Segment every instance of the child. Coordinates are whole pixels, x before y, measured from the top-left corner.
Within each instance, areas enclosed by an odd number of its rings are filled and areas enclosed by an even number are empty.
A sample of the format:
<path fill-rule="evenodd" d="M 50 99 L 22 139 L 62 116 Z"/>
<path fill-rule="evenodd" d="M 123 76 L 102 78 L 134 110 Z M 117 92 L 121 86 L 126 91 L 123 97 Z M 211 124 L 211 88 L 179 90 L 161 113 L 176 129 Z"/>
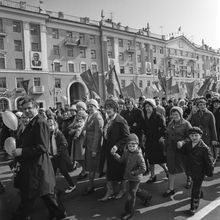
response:
<path fill-rule="evenodd" d="M 144 159 L 141 151 L 138 145 L 139 145 L 139 141 L 138 137 L 134 134 L 130 134 L 127 139 L 127 144 L 128 150 L 124 152 L 125 153 L 121 156 L 116 153 L 117 149 L 116 145 L 111 149 L 111 153 L 118 161 L 126 164 L 125 169 L 124 178 L 129 181 L 128 182 L 129 187 L 128 190 L 128 196 L 125 205 L 125 212 L 121 217 L 121 219 L 125 220 L 131 218 L 134 214 L 134 210 L 136 198 L 136 194 L 142 177 L 142 175 L 146 170 L 145 160 Z"/>
<path fill-rule="evenodd" d="M 76 186 L 73 182 L 68 172 L 68 171 L 72 171 L 72 164 L 68 154 L 67 142 L 63 134 L 58 128 L 58 126 L 56 122 L 53 118 L 48 118 L 47 122 L 49 128 L 51 132 L 50 139 L 50 152 L 49 152 L 51 159 L 55 175 L 59 167 L 61 173 L 65 178 L 69 185 L 69 186 L 65 191 L 65 193 L 69 193 L 75 190 Z"/>
<path fill-rule="evenodd" d="M 190 141 L 191 142 L 188 142 L 183 145 L 178 147 L 182 153 L 186 154 L 187 156 L 187 169 L 191 177 L 193 182 L 191 194 L 191 205 L 190 212 L 193 216 L 194 215 L 199 205 L 199 201 L 203 196 L 203 194 L 201 190 L 201 186 L 205 176 L 211 177 L 213 174 L 214 165 L 213 163 L 213 159 L 211 155 L 211 152 L 208 146 L 203 142 L 201 138 L 203 133 L 201 129 L 197 127 L 193 127 L 188 130 Z"/>

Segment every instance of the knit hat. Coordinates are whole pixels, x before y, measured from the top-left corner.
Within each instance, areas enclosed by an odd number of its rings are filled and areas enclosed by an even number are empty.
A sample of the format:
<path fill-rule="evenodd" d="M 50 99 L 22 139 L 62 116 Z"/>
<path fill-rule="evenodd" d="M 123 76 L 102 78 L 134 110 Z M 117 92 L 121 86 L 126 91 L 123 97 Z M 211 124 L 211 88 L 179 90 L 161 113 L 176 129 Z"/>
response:
<path fill-rule="evenodd" d="M 113 108 L 116 113 L 118 111 L 118 107 L 119 107 L 117 102 L 112 99 L 107 99 L 105 102 L 105 108 L 108 107 Z"/>
<path fill-rule="evenodd" d="M 135 143 L 139 144 L 139 140 L 136 134 L 132 133 L 128 135 L 130 136 L 127 137 L 127 143 L 131 142 L 135 142 Z"/>
<path fill-rule="evenodd" d="M 89 99 L 86 104 L 88 105 L 86 106 L 91 105 L 92 105 L 95 106 L 98 110 L 99 106 L 98 102 L 94 99 Z"/>
<path fill-rule="evenodd" d="M 71 105 L 70 110 L 72 110 L 77 111 L 76 106 L 77 105 Z"/>
<path fill-rule="evenodd" d="M 193 127 L 189 129 L 188 132 L 189 136 L 191 134 L 198 134 L 202 135 L 203 133 L 203 131 L 198 127 Z"/>
<path fill-rule="evenodd" d="M 154 99 L 149 98 L 145 99 L 144 104 L 144 108 L 146 104 L 150 104 L 153 108 L 156 108 L 156 104 Z"/>
<path fill-rule="evenodd" d="M 81 101 L 79 101 L 78 103 L 77 101 L 76 108 L 80 108 L 79 107 L 84 109 L 86 112 L 87 106 L 86 108 L 86 103 Z"/>
<path fill-rule="evenodd" d="M 183 109 L 181 107 L 175 106 L 173 107 L 172 108 L 170 112 L 171 113 L 175 111 L 177 111 L 182 119 L 183 115 Z"/>

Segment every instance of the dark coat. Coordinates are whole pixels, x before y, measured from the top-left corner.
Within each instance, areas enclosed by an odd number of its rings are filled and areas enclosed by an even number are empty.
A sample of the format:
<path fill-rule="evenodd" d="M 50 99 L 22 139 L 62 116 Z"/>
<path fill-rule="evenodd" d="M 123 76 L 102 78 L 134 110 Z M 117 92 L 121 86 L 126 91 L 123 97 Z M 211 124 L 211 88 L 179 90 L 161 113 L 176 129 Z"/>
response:
<path fill-rule="evenodd" d="M 217 138 L 219 142 L 220 140 L 220 107 L 218 110 L 213 113 L 215 118 L 215 124 L 216 122 L 215 126 L 216 125 Z"/>
<path fill-rule="evenodd" d="M 212 141 L 217 141 L 217 136 L 215 124 L 215 119 L 213 115 L 209 110 L 205 110 L 202 116 L 200 115 L 200 111 L 197 111 L 196 113 L 192 115 L 191 122 L 192 126 L 196 126 L 200 128 L 203 132 L 202 139 L 205 143 L 207 145 L 210 147 L 212 146 Z"/>
<path fill-rule="evenodd" d="M 154 112 L 152 113 L 150 118 L 148 120 L 147 116 L 145 117 L 144 130 L 146 138 L 145 147 L 145 155 L 148 159 L 150 164 L 156 164 L 165 163 L 166 157 L 165 159 L 164 152 L 164 148 L 162 144 L 158 142 L 161 137 L 165 137 L 165 131 L 166 127 L 165 126 L 165 122 L 162 115 L 158 114 L 154 109 Z"/>
<path fill-rule="evenodd" d="M 123 117 L 118 114 L 117 114 L 110 127 L 108 130 L 107 135 L 107 139 L 104 139 L 103 148 L 104 146 L 107 163 L 107 180 L 110 181 L 120 181 L 123 179 L 124 171 L 124 165 L 119 163 L 110 152 L 112 148 L 115 144 L 118 148 L 117 154 L 122 155 L 124 150 L 124 147 L 126 143 L 126 139 L 130 133 L 128 125 L 126 121 Z"/>
<path fill-rule="evenodd" d="M 138 136 L 139 140 L 140 141 L 141 141 L 141 137 L 143 132 L 142 128 L 143 130 L 144 115 L 142 110 L 138 108 L 134 107 L 131 111 L 127 110 L 122 110 L 120 113 L 120 114 L 127 122 L 130 129 L 130 133 L 134 133 Z"/>
<path fill-rule="evenodd" d="M 213 174 L 214 167 L 213 163 L 213 159 L 211 153 L 211 152 L 207 145 L 201 140 L 196 146 L 192 147 L 192 142 L 189 142 L 184 145 L 179 151 L 186 155 L 187 157 L 187 170 L 190 176 L 194 178 L 201 178 L 205 176 L 205 175 L 210 176 L 214 175 Z"/>
<path fill-rule="evenodd" d="M 15 186 L 19 188 L 23 196 L 25 196 L 29 199 L 34 198 L 48 194 L 54 192 L 55 182 L 55 177 L 51 161 L 49 157 L 48 148 L 49 150 L 49 141 L 50 133 L 49 129 L 45 120 L 43 120 L 37 115 L 32 119 L 26 127 L 22 134 L 21 141 L 22 151 L 22 155 L 18 158 L 20 165 L 20 170 L 18 174 Z"/>

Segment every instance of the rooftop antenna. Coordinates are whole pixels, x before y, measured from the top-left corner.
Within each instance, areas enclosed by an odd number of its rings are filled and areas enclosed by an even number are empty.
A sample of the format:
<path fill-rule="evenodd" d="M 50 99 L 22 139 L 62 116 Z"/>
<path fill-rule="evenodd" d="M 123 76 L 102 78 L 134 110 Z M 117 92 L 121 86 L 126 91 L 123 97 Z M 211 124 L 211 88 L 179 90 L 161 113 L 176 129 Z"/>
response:
<path fill-rule="evenodd" d="M 101 13 L 101 19 L 103 20 L 105 16 L 104 15 L 104 10 L 102 8 Z"/>

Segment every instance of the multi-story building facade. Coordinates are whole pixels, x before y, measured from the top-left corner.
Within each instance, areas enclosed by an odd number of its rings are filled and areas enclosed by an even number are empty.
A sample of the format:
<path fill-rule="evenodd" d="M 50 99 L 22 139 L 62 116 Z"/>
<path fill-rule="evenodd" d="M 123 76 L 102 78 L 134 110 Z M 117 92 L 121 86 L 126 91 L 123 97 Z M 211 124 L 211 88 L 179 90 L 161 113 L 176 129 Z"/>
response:
<path fill-rule="evenodd" d="M 109 65 L 114 64 L 121 86 L 124 87 L 128 85 L 130 81 L 134 81 L 144 93 L 151 86 L 154 81 L 158 81 L 158 73 L 159 71 L 168 76 L 173 76 L 175 83 L 189 82 L 196 80 L 200 82 L 207 76 L 211 74 L 219 74 L 220 64 L 219 65 L 220 51 L 216 51 L 204 44 L 199 46 L 189 41 L 183 36 L 174 37 L 167 39 L 163 36 L 151 33 L 149 25 L 144 29 L 138 30 L 123 26 L 108 19 L 106 20 L 102 18 L 101 21 L 93 21 L 86 17 L 82 18 L 66 15 L 61 12 L 44 11 L 37 7 L 30 6 L 23 2 L 14 2 L 9 0 L 3 1 L 0 5 L 0 110 L 9 109 L 17 109 L 19 98 L 25 94 L 25 92 L 21 85 L 21 81 L 25 80 L 29 80 L 29 85 L 28 92 L 39 102 L 41 107 L 52 107 L 61 102 L 71 103 L 85 96 L 89 96 L 89 91 L 79 75 L 90 67 L 92 72 L 99 72 L 99 91 L 102 97 L 105 98 L 105 86 L 104 82 L 106 73 L 109 69 Z"/>

